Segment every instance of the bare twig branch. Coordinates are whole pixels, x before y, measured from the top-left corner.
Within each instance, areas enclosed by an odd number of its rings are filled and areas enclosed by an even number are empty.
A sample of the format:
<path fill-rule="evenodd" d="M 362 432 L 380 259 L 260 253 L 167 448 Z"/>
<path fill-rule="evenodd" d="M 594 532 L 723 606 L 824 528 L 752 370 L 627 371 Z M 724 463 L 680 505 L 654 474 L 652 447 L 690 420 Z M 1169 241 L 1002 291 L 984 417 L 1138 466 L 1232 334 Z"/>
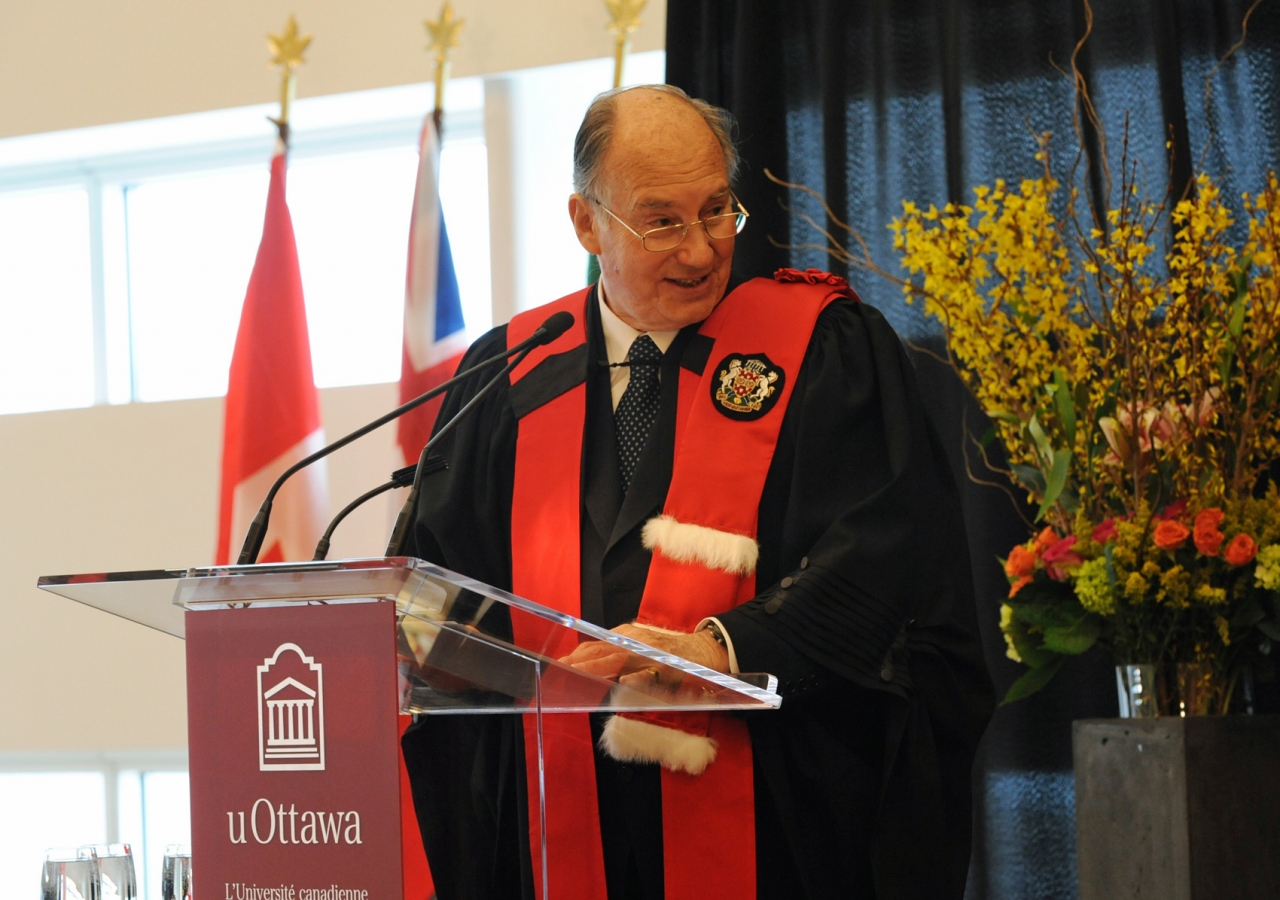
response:
<path fill-rule="evenodd" d="M 967 478 L 973 483 L 998 489 L 1009 498 L 1016 512 L 1030 530 L 1034 530 L 1034 523 L 1028 519 L 1024 511 L 1024 505 L 1009 486 L 1014 480 L 1012 472 L 993 466 L 981 441 L 974 437 L 968 426 L 968 407 L 962 409 L 961 426 L 961 453 L 964 459 Z M 977 449 L 985 467 L 992 473 L 1002 476 L 1006 481 L 998 482 L 980 478 L 972 471 L 968 454 L 964 447 L 965 441 L 971 442 Z"/>
<path fill-rule="evenodd" d="M 1200 158 L 1197 164 L 1197 168 L 1203 168 L 1205 158 L 1211 145 L 1216 137 L 1216 130 L 1211 113 L 1212 105 L 1211 101 L 1213 85 L 1213 80 L 1219 70 L 1245 43 L 1249 21 L 1252 15 L 1263 0 L 1254 0 L 1242 18 L 1240 38 L 1217 61 L 1205 78 L 1204 101 L 1204 111 L 1207 134 Z"/>

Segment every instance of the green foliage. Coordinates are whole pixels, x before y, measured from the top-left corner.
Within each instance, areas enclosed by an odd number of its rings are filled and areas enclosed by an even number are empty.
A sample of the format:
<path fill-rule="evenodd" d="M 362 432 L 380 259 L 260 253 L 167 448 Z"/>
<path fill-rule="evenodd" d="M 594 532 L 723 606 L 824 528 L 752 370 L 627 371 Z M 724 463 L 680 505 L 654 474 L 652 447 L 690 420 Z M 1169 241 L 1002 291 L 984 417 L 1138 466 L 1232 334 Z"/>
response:
<path fill-rule="evenodd" d="M 1020 700 L 1037 692 L 1047 685 L 1066 660 L 1065 656 L 1055 655 L 1051 660 L 1040 666 L 1031 668 L 1025 673 L 1011 686 L 1001 704 L 1005 705 Z"/>

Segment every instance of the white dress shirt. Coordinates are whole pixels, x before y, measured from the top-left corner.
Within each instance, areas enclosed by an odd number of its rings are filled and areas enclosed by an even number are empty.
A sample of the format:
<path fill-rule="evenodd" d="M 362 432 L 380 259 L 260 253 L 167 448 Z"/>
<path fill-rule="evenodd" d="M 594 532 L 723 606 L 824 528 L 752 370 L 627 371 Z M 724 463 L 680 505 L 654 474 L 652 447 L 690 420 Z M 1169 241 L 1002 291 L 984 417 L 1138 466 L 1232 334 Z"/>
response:
<path fill-rule="evenodd" d="M 608 361 L 611 365 L 626 361 L 632 344 L 636 338 L 645 333 L 636 330 L 621 320 L 608 306 L 605 300 L 603 284 L 600 284 L 597 292 Z M 615 411 L 629 382 L 630 370 L 629 366 L 617 366 L 610 369 L 612 404 Z M 664 354 L 678 334 L 678 330 L 648 332 L 649 336 Z"/>

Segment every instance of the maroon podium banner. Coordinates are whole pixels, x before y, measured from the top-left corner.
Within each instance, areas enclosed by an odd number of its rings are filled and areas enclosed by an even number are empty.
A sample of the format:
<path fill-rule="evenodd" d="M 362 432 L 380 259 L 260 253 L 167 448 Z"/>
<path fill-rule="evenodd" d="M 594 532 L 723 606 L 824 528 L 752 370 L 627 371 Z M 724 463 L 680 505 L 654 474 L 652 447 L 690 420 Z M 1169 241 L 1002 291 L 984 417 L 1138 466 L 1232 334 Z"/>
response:
<path fill-rule="evenodd" d="M 186 612 L 188 715 L 194 883 L 204 900 L 403 900 L 394 604 L 375 602 Z"/>

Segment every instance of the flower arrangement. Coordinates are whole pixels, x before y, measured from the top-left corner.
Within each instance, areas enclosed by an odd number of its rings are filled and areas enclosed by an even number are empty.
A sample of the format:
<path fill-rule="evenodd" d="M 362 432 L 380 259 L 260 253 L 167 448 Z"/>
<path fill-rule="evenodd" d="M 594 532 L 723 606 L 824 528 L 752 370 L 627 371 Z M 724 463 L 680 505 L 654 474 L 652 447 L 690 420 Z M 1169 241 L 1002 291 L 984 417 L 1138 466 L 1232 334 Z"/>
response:
<path fill-rule="evenodd" d="M 1035 539 L 1013 548 L 1004 564 L 1011 583 L 1009 600 L 1001 608 L 1001 624 L 1010 658 L 1031 668 L 1009 691 L 1009 701 L 1034 692 L 1050 679 L 1066 658 L 1101 643 L 1121 662 L 1160 665 L 1170 661 L 1204 668 L 1212 689 L 1208 711 L 1226 710 L 1238 673 L 1248 664 L 1269 680 L 1274 676 L 1269 643 L 1280 637 L 1280 498 L 1273 484 L 1262 498 L 1247 497 L 1217 506 L 1194 507 L 1180 500 L 1153 514 L 1144 502 L 1135 513 L 1092 523 L 1085 514 L 1077 514 L 1071 533 L 1064 537 L 1048 526 Z"/>
<path fill-rule="evenodd" d="M 1170 248 L 1155 252 L 1165 209 L 1142 198 L 1126 165 L 1119 204 L 1088 230 L 1080 228 L 1072 189 L 1060 216 L 1054 213 L 1059 190 L 1042 144 L 1043 175 L 1012 189 L 1002 182 L 975 190 L 975 203 L 922 210 L 909 203 L 891 226 L 905 268 L 907 300 L 923 297 L 926 311 L 943 322 L 955 367 L 990 415 L 1008 456 L 1007 476 L 1023 489 L 1048 527 L 1004 560 L 1012 588 L 1000 620 L 1013 657 L 1031 667 L 1006 698 L 1015 699 L 1043 687 L 1065 658 L 1101 643 L 1124 663 L 1200 663 L 1212 666 L 1223 707 L 1235 677 L 1246 662 L 1269 673 L 1270 640 L 1280 639 L 1276 562 L 1280 557 L 1280 497 L 1267 474 L 1280 456 L 1280 188 L 1274 173 L 1257 196 L 1243 196 L 1248 236 L 1238 250 L 1225 240 L 1233 219 L 1212 179 L 1201 174 L 1193 195 L 1173 206 Z"/>

